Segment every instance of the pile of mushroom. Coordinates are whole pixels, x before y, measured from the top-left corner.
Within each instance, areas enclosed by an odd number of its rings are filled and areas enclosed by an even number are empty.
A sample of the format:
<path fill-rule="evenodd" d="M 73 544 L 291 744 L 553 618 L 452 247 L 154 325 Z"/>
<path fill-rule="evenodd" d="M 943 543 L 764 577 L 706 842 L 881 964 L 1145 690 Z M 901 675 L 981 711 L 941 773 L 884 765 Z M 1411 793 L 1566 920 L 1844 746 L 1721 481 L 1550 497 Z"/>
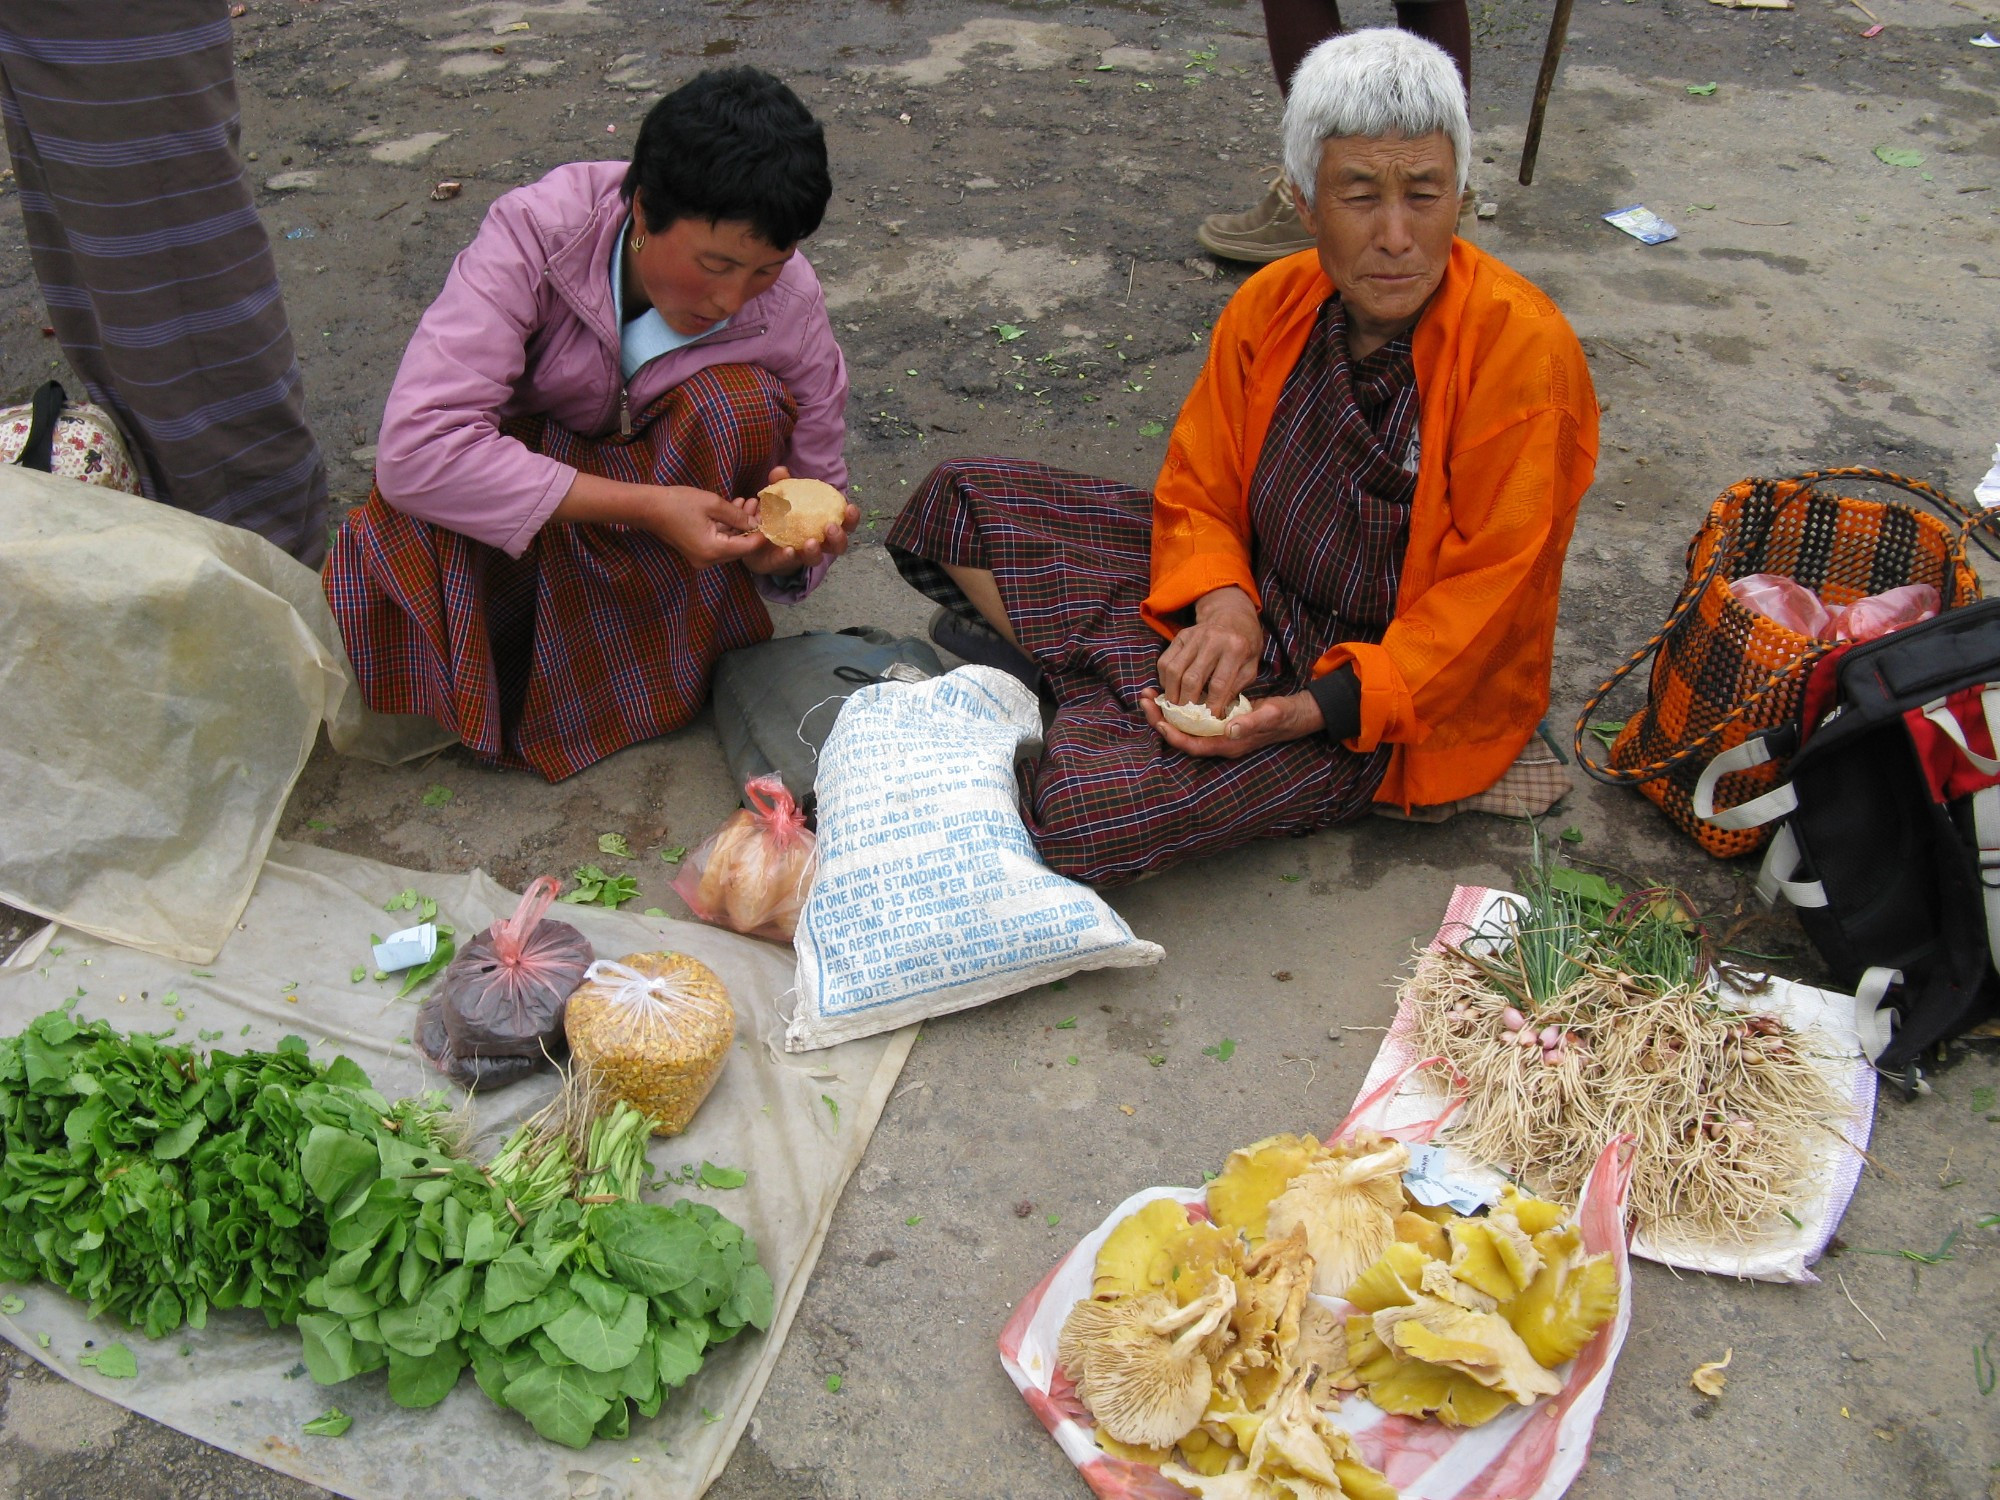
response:
<path fill-rule="evenodd" d="M 1394 1500 L 1395 1492 L 1329 1414 L 1348 1391 L 1360 1390 L 1385 1411 L 1469 1427 L 1562 1390 L 1558 1372 L 1617 1310 L 1616 1272 L 1608 1255 L 1584 1256 L 1580 1234 L 1562 1206 L 1509 1190 L 1492 1211 L 1473 1218 L 1413 1202 L 1401 1184 L 1409 1150 L 1366 1131 L 1325 1146 L 1310 1136 L 1277 1136 L 1234 1152 L 1193 1211 L 1172 1198 L 1156 1199 L 1116 1225 L 1097 1254 L 1090 1297 L 1074 1306 L 1060 1334 L 1057 1363 L 1095 1423 L 1098 1446 L 1120 1457 L 1150 1464 L 1203 1500 Z"/>

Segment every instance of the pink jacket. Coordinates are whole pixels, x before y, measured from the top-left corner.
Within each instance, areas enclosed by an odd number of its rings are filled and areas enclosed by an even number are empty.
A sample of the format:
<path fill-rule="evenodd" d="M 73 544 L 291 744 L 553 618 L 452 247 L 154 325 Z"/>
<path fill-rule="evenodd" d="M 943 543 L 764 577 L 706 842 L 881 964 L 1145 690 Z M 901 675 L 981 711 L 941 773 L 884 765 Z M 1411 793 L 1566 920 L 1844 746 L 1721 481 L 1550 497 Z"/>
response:
<path fill-rule="evenodd" d="M 847 488 L 843 446 L 847 376 L 817 277 L 803 255 L 793 255 L 772 287 L 741 307 L 727 328 L 650 362 L 623 387 L 609 271 L 613 245 L 628 212 L 618 192 L 626 167 L 619 161 L 565 165 L 495 201 L 473 241 L 456 257 L 441 293 L 425 312 L 404 355 L 388 399 L 378 445 L 376 482 L 384 499 L 404 512 L 521 556 L 567 491 L 576 471 L 499 433 L 499 422 L 516 415 L 542 414 L 581 434 L 600 435 L 617 430 L 621 398 L 634 413 L 710 364 L 745 363 L 764 367 L 784 381 L 799 406 L 787 466 L 795 473 Z"/>

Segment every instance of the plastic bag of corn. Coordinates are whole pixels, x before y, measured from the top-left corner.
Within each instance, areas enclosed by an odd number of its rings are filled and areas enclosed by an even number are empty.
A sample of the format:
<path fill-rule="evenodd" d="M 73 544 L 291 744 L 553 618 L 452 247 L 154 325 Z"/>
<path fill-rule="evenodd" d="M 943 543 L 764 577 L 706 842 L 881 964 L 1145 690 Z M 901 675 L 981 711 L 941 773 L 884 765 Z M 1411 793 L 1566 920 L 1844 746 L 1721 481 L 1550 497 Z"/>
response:
<path fill-rule="evenodd" d="M 621 1098 L 653 1119 L 655 1135 L 674 1135 L 684 1131 L 718 1079 L 734 1036 L 734 1012 L 724 985 L 709 967 L 683 953 L 634 953 L 619 961 L 597 960 L 585 971 L 585 982 L 569 998 L 564 1022 L 574 1065 L 588 1073 L 613 1097 Z"/>

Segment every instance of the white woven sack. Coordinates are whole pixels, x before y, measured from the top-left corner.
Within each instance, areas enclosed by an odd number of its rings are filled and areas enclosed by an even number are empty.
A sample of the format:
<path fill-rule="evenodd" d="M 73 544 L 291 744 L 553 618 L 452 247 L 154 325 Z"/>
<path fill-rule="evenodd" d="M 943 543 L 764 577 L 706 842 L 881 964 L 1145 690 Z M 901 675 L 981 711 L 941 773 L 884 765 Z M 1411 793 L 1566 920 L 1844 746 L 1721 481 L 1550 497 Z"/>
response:
<path fill-rule="evenodd" d="M 796 932 L 798 1005 L 786 1032 L 786 1049 L 800 1052 L 897 1028 L 1050 982 L 1082 969 L 1154 965 L 1164 954 L 1158 945 L 1142 940 L 1090 889 L 1050 871 L 1039 859 L 1020 816 L 1014 766 L 1019 752 L 1040 742 L 1040 713 L 1034 694 L 1006 673 L 972 665 L 922 683 L 881 683 L 849 697 L 822 752 L 817 775 L 819 866 Z"/>

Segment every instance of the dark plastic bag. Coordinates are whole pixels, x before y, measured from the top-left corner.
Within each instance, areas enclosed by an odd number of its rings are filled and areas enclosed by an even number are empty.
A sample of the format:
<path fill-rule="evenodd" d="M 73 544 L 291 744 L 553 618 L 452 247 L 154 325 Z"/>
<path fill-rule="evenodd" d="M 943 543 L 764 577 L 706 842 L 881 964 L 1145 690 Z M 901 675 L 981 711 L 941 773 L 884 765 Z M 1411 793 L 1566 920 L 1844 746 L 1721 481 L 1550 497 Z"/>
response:
<path fill-rule="evenodd" d="M 418 1044 L 434 1064 L 467 1087 L 493 1087 L 522 1075 L 490 1066 L 505 1060 L 525 1060 L 527 1071 L 564 1053 L 564 1007 L 594 956 L 589 942 L 571 925 L 543 919 L 561 886 L 554 878 L 540 877 L 529 885 L 512 917 L 498 922 L 467 944 L 444 972 L 432 997 L 440 1039 L 431 1038 L 420 1014 Z"/>
<path fill-rule="evenodd" d="M 457 1055 L 444 1025 L 444 1005 L 440 995 L 433 993 L 420 1006 L 414 1033 L 415 1046 L 428 1062 L 459 1086 L 471 1091 L 495 1089 L 519 1080 L 536 1070 L 544 1062 L 541 1057 L 510 1056 L 490 1058 Z"/>

